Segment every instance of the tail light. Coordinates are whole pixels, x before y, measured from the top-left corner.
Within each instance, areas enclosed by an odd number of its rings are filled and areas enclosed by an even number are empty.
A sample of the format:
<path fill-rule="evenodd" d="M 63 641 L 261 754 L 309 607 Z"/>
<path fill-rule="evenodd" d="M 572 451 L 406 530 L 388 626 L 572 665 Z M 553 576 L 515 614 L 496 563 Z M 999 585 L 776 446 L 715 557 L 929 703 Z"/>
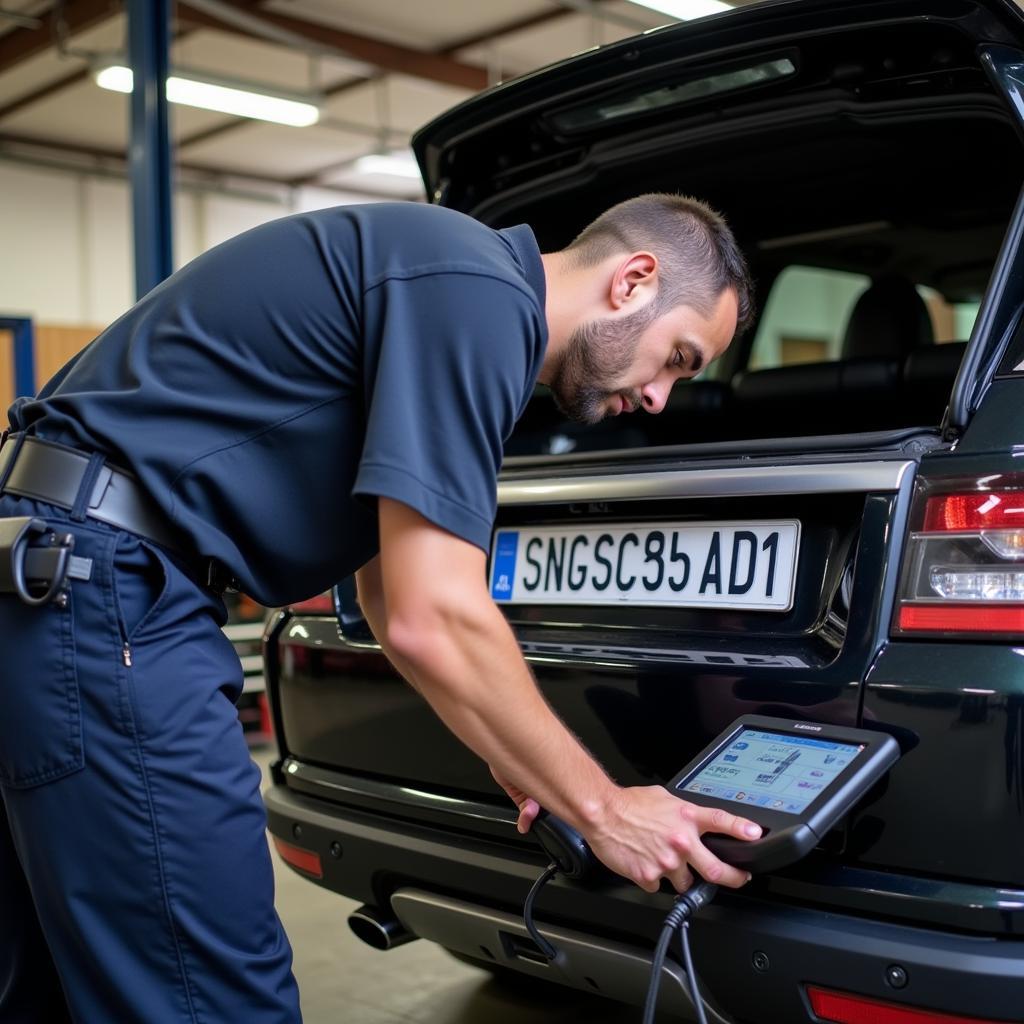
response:
<path fill-rule="evenodd" d="M 893 634 L 1014 639 L 1024 638 L 1024 477 L 999 476 L 970 481 L 919 481 L 911 512 L 910 533 L 904 556 Z"/>

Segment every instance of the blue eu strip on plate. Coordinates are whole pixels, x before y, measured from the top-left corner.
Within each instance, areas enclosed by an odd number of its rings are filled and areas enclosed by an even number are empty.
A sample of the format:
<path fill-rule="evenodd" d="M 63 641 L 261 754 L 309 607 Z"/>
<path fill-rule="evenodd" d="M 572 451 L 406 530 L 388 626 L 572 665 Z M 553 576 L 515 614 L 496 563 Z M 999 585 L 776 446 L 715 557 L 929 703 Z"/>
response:
<path fill-rule="evenodd" d="M 515 574 L 519 535 L 519 531 L 501 531 L 496 539 L 492 569 L 492 597 L 497 601 L 509 601 L 512 597 Z"/>

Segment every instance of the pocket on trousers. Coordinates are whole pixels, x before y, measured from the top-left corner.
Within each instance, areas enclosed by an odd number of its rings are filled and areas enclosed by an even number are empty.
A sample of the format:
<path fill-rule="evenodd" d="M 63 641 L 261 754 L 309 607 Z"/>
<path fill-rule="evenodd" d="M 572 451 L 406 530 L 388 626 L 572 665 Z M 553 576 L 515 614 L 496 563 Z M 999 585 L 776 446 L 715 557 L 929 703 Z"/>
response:
<path fill-rule="evenodd" d="M 84 767 L 81 707 L 76 667 L 72 601 L 63 609 L 53 605 L 29 607 L 14 595 L 0 594 L 0 783 L 10 788 L 27 788 L 53 781 Z"/>
<path fill-rule="evenodd" d="M 167 568 L 162 556 L 153 545 L 132 534 L 122 533 L 116 543 L 114 557 L 114 586 L 119 619 L 124 641 L 129 644 L 142 631 L 166 596 L 169 584 Z"/>

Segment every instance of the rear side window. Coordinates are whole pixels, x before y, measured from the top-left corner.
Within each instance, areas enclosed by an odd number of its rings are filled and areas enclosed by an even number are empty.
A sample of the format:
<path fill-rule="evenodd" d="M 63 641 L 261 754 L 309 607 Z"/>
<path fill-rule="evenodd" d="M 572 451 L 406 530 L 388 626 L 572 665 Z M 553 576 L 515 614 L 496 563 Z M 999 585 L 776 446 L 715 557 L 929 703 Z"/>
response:
<path fill-rule="evenodd" d="M 968 340 L 970 336 L 980 308 L 980 299 L 973 301 L 948 301 L 939 292 L 925 286 L 918 286 L 918 290 L 928 307 L 937 344 Z"/>
<path fill-rule="evenodd" d="M 755 370 L 836 360 L 842 358 L 842 345 L 846 327 L 858 298 L 871 284 L 871 279 L 864 275 L 843 271 L 791 265 L 778 276 L 769 294 L 751 350 L 749 368 Z M 979 308 L 978 301 L 949 301 L 935 289 L 918 285 L 917 289 L 929 312 L 936 345 L 969 339 Z"/>
<path fill-rule="evenodd" d="M 776 280 L 769 294 L 752 347 L 749 368 L 755 370 L 838 359 L 845 327 L 857 298 L 871 284 L 868 277 L 854 273 L 798 266 L 785 268 Z"/>

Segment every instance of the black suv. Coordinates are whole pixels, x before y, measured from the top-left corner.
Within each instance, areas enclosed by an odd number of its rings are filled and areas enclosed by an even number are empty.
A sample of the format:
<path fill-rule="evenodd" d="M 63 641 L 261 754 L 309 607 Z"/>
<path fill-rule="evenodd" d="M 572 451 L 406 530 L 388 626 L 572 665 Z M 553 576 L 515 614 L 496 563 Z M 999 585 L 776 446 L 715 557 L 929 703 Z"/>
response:
<path fill-rule="evenodd" d="M 604 47 L 487 92 L 429 124 L 414 140 L 431 198 L 497 227 L 529 222 L 545 251 L 558 248 L 611 203 L 648 190 L 693 193 L 725 212 L 748 256 L 760 290 L 760 322 L 701 379 L 678 385 L 663 415 L 619 417 L 591 429 L 562 422 L 549 398 L 539 392 L 510 442 L 500 483 L 496 538 L 528 538 L 515 579 L 492 568 L 492 586 L 550 703 L 621 785 L 664 783 L 737 716 L 753 713 L 883 730 L 898 739 L 903 756 L 883 782 L 804 861 L 721 896 L 691 927 L 697 968 L 724 1014 L 737 1021 L 1024 1021 L 1024 203 L 1024 13 L 1010 0 L 786 0 L 748 7 Z M 285 609 L 269 625 L 264 651 L 280 753 L 266 797 L 271 830 L 285 859 L 320 885 L 368 904 L 353 926 L 383 949 L 408 932 L 493 968 L 518 971 L 640 1003 L 659 925 L 673 899 L 610 877 L 594 888 L 559 879 L 540 894 L 536 919 L 565 954 L 554 966 L 536 954 L 520 922 L 524 896 L 546 861 L 481 762 L 463 748 L 389 666 L 360 617 L 351 580 L 341 582 L 331 607 Z M 571 562 L 574 539 L 608 536 L 609 588 L 580 594 Z M 641 582 L 663 571 L 702 573 L 702 593 L 681 604 L 647 600 Z M 707 554 L 684 566 L 668 541 L 703 535 Z M 664 1012 L 690 1015 L 680 987 L 664 984 Z M 648 568 L 621 572 L 625 536 Z"/>

